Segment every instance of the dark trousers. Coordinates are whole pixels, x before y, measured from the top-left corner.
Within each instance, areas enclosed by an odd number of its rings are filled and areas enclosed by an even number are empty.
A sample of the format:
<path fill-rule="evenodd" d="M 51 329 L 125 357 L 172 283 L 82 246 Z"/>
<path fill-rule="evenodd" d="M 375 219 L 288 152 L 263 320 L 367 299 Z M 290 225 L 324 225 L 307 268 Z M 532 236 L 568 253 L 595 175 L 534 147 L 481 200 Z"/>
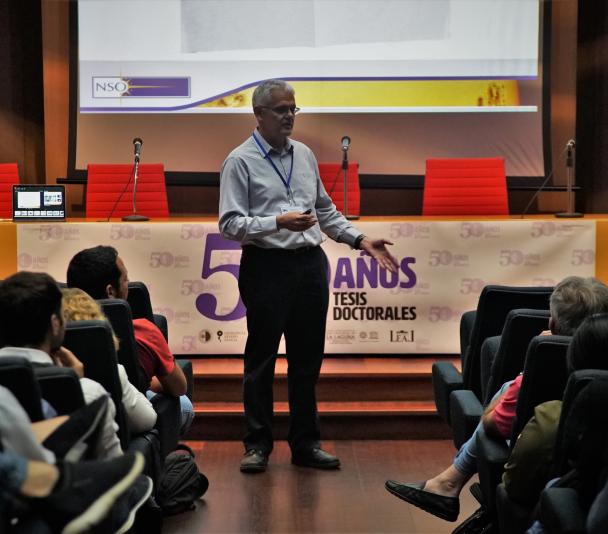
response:
<path fill-rule="evenodd" d="M 320 246 L 292 251 L 244 246 L 239 277 L 239 287 L 242 299 L 247 309 L 248 336 L 245 351 L 244 388 L 244 402 L 247 431 L 244 441 L 246 450 L 254 448 L 269 453 L 273 447 L 272 425 L 273 409 L 273 384 L 276 358 L 281 336 L 285 336 L 288 370 L 290 421 L 288 439 L 292 452 L 318 446 L 320 437 L 315 390 L 323 358 L 326 319 L 328 303 L 327 259 Z"/>

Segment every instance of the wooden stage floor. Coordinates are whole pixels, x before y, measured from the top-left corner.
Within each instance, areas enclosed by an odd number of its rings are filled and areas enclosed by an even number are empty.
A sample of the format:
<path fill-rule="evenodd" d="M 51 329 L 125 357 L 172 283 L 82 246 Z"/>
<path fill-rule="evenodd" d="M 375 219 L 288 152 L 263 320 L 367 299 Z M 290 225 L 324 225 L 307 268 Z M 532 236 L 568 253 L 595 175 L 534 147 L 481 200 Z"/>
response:
<path fill-rule="evenodd" d="M 401 481 L 418 481 L 427 479 L 450 464 L 455 451 L 451 440 L 380 441 L 327 441 L 324 445 L 327 450 L 337 454 L 343 463 L 340 470 L 327 472 L 291 466 L 288 446 L 284 441 L 277 442 L 266 474 L 243 475 L 237 470 L 243 448 L 241 442 L 197 441 L 187 442 L 196 452 L 198 465 L 210 480 L 209 490 L 194 511 L 165 519 L 163 532 L 168 534 L 217 533 L 372 533 L 438 534 L 451 533 L 458 523 L 445 522 L 397 499 L 384 489 L 385 480 L 391 478 Z M 460 521 L 464 521 L 478 506 L 466 487 L 462 492 Z"/>

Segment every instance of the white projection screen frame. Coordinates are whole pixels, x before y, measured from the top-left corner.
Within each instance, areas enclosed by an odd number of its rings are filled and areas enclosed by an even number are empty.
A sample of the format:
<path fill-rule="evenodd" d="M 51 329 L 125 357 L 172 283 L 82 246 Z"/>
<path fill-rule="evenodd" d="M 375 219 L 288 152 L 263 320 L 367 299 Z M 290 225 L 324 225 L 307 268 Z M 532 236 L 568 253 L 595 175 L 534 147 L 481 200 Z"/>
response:
<path fill-rule="evenodd" d="M 375 175 L 385 183 L 403 184 L 408 177 L 424 175 L 424 161 L 430 157 L 505 157 L 507 176 L 537 182 L 551 162 L 543 142 L 543 125 L 547 123 L 543 82 L 548 45 L 542 46 L 548 7 L 538 0 L 171 0 L 109 2 L 105 0 L 81 0 L 72 9 L 73 66 L 77 58 L 77 75 L 72 78 L 70 173 L 76 175 L 90 163 L 126 163 L 132 161 L 132 138 L 143 138 L 142 162 L 164 163 L 168 175 L 191 174 L 216 177 L 224 157 L 256 127 L 250 104 L 251 91 L 260 80 L 273 77 L 287 79 L 296 88 L 296 99 L 302 110 L 297 118 L 293 137 L 310 145 L 319 161 L 332 162 L 341 159 L 340 140 L 345 134 L 351 137 L 350 159 L 360 163 L 360 172 L 372 186 Z"/>

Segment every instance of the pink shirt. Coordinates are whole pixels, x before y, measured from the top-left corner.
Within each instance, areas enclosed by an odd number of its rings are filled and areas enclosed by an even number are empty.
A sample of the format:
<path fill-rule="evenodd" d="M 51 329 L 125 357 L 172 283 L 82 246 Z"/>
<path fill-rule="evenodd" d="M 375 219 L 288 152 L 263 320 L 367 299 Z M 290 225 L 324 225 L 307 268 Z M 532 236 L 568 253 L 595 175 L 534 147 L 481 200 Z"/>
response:
<path fill-rule="evenodd" d="M 511 437 L 512 428 L 516 413 L 517 402 L 523 376 L 520 373 L 510 385 L 496 406 L 493 413 L 493 420 L 500 434 L 507 440 Z"/>

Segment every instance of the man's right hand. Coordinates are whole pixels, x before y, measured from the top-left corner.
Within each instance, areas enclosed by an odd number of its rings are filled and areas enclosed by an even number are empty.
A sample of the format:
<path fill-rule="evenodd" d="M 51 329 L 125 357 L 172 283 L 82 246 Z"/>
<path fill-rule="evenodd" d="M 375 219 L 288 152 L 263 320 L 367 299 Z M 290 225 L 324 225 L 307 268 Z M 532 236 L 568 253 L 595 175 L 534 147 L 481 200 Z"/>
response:
<path fill-rule="evenodd" d="M 82 362 L 68 349 L 62 346 L 58 349 L 52 352 L 51 356 L 57 366 L 72 368 L 80 378 L 84 378 L 84 366 Z"/>
<path fill-rule="evenodd" d="M 300 232 L 307 230 L 312 227 L 318 222 L 315 216 L 311 214 L 306 214 L 296 211 L 281 214 L 276 217 L 277 225 L 278 229 L 284 228 L 291 231 Z"/>

